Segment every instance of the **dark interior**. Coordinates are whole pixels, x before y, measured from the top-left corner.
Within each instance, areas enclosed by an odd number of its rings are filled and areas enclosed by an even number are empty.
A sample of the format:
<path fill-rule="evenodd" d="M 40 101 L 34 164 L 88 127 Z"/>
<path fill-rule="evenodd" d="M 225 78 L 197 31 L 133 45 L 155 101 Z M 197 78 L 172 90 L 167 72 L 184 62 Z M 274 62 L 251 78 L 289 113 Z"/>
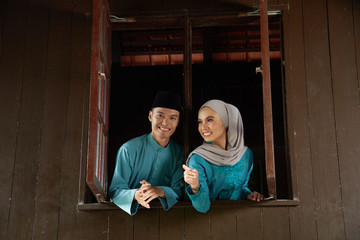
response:
<path fill-rule="evenodd" d="M 255 62 L 251 63 L 213 64 L 193 65 L 193 109 L 192 120 L 190 124 L 190 145 L 192 150 L 203 141 L 197 131 L 197 111 L 203 102 L 213 98 L 220 99 L 233 104 L 238 107 L 242 115 L 244 126 L 245 144 L 254 151 L 255 161 L 251 184 L 252 190 L 257 190 L 266 194 L 266 181 L 264 159 L 264 144 L 261 77 L 255 74 L 255 68 L 260 63 Z M 168 90 L 182 94 L 183 85 L 182 80 L 183 65 L 167 66 L 122 67 L 118 64 L 113 64 L 111 89 L 109 151 L 109 183 L 111 182 L 117 150 L 124 142 L 130 139 L 150 132 L 150 124 L 147 117 L 153 98 L 158 90 Z M 286 150 L 284 128 L 283 100 L 281 78 L 281 70 L 279 61 L 272 62 L 272 90 L 275 154 L 278 198 L 289 198 L 288 182 L 283 179 L 287 179 Z M 183 124 L 180 125 L 174 135 L 174 139 L 181 145 L 183 142 Z"/>
<path fill-rule="evenodd" d="M 253 150 L 255 159 L 254 169 L 249 183 L 251 190 L 262 192 L 266 197 L 267 193 L 265 163 L 262 85 L 261 74 L 256 74 L 255 68 L 261 66 L 261 61 L 256 59 L 238 60 L 227 62 L 216 61 L 212 54 L 201 62 L 192 65 L 192 103 L 193 109 L 190 116 L 189 128 L 189 137 L 190 151 L 203 142 L 197 130 L 197 111 L 204 102 L 211 99 L 220 99 L 236 106 L 240 111 L 244 122 L 245 144 Z M 152 101 L 157 91 L 166 90 L 178 93 L 180 96 L 184 96 L 184 64 L 176 64 L 158 65 L 154 64 L 145 66 L 130 66 L 122 61 L 124 55 L 145 55 L 146 50 L 133 43 L 138 49 L 138 54 L 135 48 L 130 48 L 131 43 L 124 45 L 121 41 L 124 37 L 122 31 L 113 31 L 113 56 L 111 88 L 109 135 L 108 174 L 108 183 L 110 185 L 113 173 L 116 155 L 118 148 L 129 139 L 151 132 L 148 114 Z M 275 158 L 277 179 L 277 197 L 285 199 L 290 198 L 291 192 L 288 185 L 289 174 L 287 161 L 286 138 L 286 119 L 284 119 L 284 89 L 282 77 L 281 59 L 271 59 L 272 98 Z M 183 131 L 183 118 L 173 137 L 182 146 L 184 142 Z M 168 44 L 166 54 L 178 53 L 180 47 Z M 146 53 L 154 55 L 161 54 L 161 48 L 153 48 Z M 212 53 L 216 51 L 222 50 L 218 44 L 213 44 Z M 124 35 L 137 35 L 126 31 Z M 145 34 L 152 35 L 151 31 L 147 30 Z M 261 50 L 253 45 L 254 51 Z M 138 36 L 145 35 L 144 32 L 139 32 Z M 159 31 L 154 31 L 154 35 L 159 35 Z M 203 51 L 205 47 L 201 46 L 199 52 Z M 280 43 L 276 43 L 278 47 L 278 51 Z"/>

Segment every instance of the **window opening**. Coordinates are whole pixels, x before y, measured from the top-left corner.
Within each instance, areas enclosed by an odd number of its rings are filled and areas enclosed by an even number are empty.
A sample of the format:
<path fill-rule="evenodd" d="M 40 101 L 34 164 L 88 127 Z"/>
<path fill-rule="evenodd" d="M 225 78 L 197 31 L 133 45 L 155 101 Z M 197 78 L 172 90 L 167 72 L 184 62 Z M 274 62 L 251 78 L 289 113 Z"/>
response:
<path fill-rule="evenodd" d="M 106 189 L 111 181 L 114 169 L 116 154 L 119 147 L 128 140 L 151 131 L 147 116 L 152 99 L 158 90 L 164 89 L 178 93 L 183 96 L 184 103 L 187 107 L 187 114 L 175 133 L 174 138 L 181 146 L 185 142 L 189 152 L 200 144 L 202 140 L 197 131 L 196 120 L 197 110 L 204 101 L 213 98 L 218 98 L 236 105 L 242 114 L 244 122 L 245 134 L 245 142 L 255 153 L 255 164 L 250 187 L 267 195 L 268 191 L 266 180 L 264 134 L 264 121 L 263 110 L 261 76 L 255 72 L 256 67 L 261 66 L 260 39 L 260 22 L 258 16 L 230 20 L 226 18 L 226 24 L 220 20 L 215 24 L 205 24 L 203 19 L 185 17 L 175 24 L 178 27 L 157 29 L 153 27 L 139 30 L 123 29 L 115 29 L 112 33 L 112 66 L 111 101 L 106 100 L 109 96 L 109 92 L 103 91 L 105 100 L 101 104 L 100 94 L 98 99 L 100 108 L 98 116 L 104 118 L 96 124 L 100 125 L 110 121 L 109 127 L 97 127 L 98 146 L 102 146 L 96 151 L 101 151 L 100 161 L 96 161 L 96 169 L 107 164 L 108 174 L 98 171 L 97 175 L 101 180 L 102 187 Z M 287 149 L 285 137 L 286 133 L 284 126 L 286 124 L 283 95 L 281 45 L 281 15 L 269 16 L 269 41 L 271 73 L 272 108 L 273 117 L 274 149 L 276 172 L 281 180 L 275 183 L 278 189 L 277 198 L 291 199 L 291 186 L 283 179 L 289 180 Z M 98 81 L 101 88 L 108 88 L 110 84 L 106 80 L 106 74 L 103 79 Z M 105 112 L 111 105 L 109 118 Z M 109 146 L 107 151 L 107 138 L 109 133 Z"/>

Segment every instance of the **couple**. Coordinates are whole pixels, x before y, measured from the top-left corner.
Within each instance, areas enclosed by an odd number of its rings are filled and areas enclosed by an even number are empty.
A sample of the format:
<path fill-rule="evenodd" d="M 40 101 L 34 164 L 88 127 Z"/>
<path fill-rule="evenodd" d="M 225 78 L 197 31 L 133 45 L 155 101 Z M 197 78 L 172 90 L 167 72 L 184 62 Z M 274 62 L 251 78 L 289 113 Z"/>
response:
<path fill-rule="evenodd" d="M 198 114 L 198 130 L 204 140 L 203 144 L 190 153 L 185 165 L 183 165 L 183 149 L 169 138 L 175 131 L 180 119 L 181 101 L 178 95 L 167 92 L 159 92 L 155 98 L 148 117 L 151 124 L 152 132 L 133 139 L 122 145 L 117 154 L 115 170 L 109 191 L 109 196 L 116 205 L 131 215 L 136 214 L 139 204 L 146 208 L 150 208 L 150 202 L 156 198 L 160 201 L 164 209 L 167 210 L 177 203 L 182 196 L 183 180 L 188 184 L 186 191 L 195 209 L 200 212 L 208 212 L 212 200 L 243 200 L 247 199 L 255 201 L 263 200 L 263 196 L 256 192 L 251 192 L 247 186 L 253 166 L 253 155 L 251 150 L 244 145 L 243 126 L 240 113 L 236 107 L 219 100 L 210 100 L 201 107 Z"/>

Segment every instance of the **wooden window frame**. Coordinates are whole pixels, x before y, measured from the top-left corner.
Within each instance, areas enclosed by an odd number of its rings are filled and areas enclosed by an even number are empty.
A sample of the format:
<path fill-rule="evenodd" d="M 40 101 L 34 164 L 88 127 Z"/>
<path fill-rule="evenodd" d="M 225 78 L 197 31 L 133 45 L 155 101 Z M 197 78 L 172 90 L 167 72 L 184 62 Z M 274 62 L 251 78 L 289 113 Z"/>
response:
<path fill-rule="evenodd" d="M 109 15 L 109 8 L 106 0 L 94 0 L 94 6 L 92 42 L 91 92 L 90 101 L 89 128 L 86 182 L 99 203 L 84 203 L 81 198 L 78 205 L 78 210 L 99 210 L 120 209 L 107 200 L 107 153 L 108 123 L 110 84 L 110 78 L 111 56 L 110 51 L 111 41 L 111 35 Z M 267 0 L 260 0 L 261 44 L 261 57 L 262 65 L 259 71 L 263 77 L 264 132 L 265 148 L 266 173 L 269 197 L 276 200 L 276 184 L 272 114 L 271 91 L 269 47 L 267 4 Z M 192 81 L 191 77 L 192 73 L 192 51 L 191 47 L 193 23 L 205 16 L 190 17 L 184 14 L 182 20 L 184 31 L 184 92 L 185 112 L 184 123 L 185 154 L 189 153 L 190 145 L 188 141 L 189 120 L 192 109 Z M 223 201 L 218 200 L 212 202 L 212 207 L 229 207 L 233 206 L 244 207 L 254 207 L 299 206 L 299 201 L 295 195 L 292 199 L 288 199 L 271 201 L 267 201 L 256 203 L 249 201 Z M 180 16 L 173 16 L 169 22 L 161 22 L 165 26 L 174 26 L 174 18 L 176 23 Z M 173 207 L 192 207 L 191 202 L 179 202 Z M 160 204 L 155 203 L 152 207 L 157 208 L 161 208 Z M 106 87 L 98 87 L 103 85 L 98 83 L 106 83 Z M 293 180 L 289 183 L 294 187 L 295 183 Z"/>
<path fill-rule="evenodd" d="M 109 117 L 110 73 L 111 65 L 111 30 L 109 8 L 106 0 L 94 0 L 93 5 L 92 45 L 91 76 L 91 89 L 89 109 L 90 109 L 89 118 L 88 145 L 87 162 L 86 183 L 96 198 L 98 202 L 106 202 L 107 194 L 107 157 L 108 141 L 109 127 L 108 129 Z"/>

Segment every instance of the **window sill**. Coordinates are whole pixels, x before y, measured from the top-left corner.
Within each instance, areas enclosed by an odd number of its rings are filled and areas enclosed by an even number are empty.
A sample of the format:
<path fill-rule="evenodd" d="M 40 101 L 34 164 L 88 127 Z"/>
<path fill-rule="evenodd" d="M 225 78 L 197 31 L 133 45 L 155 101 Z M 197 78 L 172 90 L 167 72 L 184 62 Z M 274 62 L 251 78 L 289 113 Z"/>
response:
<path fill-rule="evenodd" d="M 243 201 L 222 200 L 212 201 L 211 206 L 212 208 L 217 207 L 295 207 L 299 205 L 300 201 L 298 200 L 279 199 L 277 200 L 267 200 L 260 202 L 247 201 L 243 200 Z M 79 203 L 77 207 L 79 211 L 80 210 L 121 210 L 115 204 L 111 202 L 106 203 Z M 172 208 L 188 208 L 192 207 L 191 202 L 182 201 L 173 206 Z M 162 208 L 160 202 L 154 202 L 151 206 L 151 208 Z"/>

